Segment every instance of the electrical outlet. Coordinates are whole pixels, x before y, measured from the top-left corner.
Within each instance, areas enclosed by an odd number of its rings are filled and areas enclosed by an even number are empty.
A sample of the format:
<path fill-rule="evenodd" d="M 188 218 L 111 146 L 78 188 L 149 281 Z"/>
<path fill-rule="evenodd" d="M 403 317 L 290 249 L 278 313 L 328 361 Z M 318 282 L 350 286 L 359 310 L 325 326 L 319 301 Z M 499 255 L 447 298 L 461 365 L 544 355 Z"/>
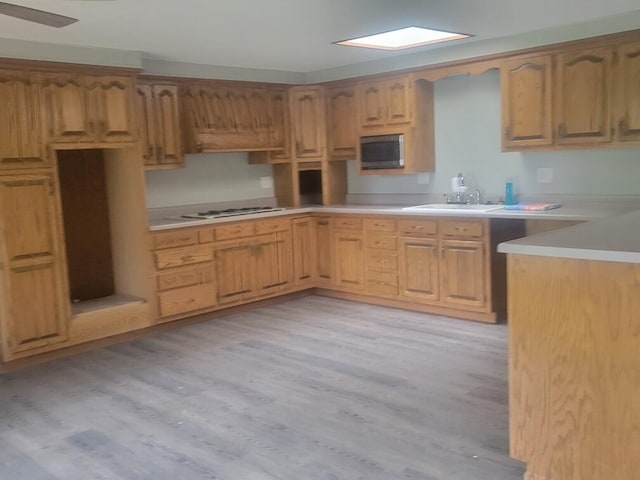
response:
<path fill-rule="evenodd" d="M 543 167 L 545 168 L 537 168 L 536 173 L 536 177 L 537 183 L 552 183 L 553 181 L 553 168 L 547 167 Z"/>
<path fill-rule="evenodd" d="M 420 185 L 425 185 L 429 184 L 430 180 L 429 173 L 421 173 L 417 174 L 417 184 Z"/>
<path fill-rule="evenodd" d="M 262 176 L 264 177 L 260 177 L 260 187 L 264 189 L 271 188 L 273 188 L 274 184 L 273 183 L 273 177 L 269 176 Z"/>

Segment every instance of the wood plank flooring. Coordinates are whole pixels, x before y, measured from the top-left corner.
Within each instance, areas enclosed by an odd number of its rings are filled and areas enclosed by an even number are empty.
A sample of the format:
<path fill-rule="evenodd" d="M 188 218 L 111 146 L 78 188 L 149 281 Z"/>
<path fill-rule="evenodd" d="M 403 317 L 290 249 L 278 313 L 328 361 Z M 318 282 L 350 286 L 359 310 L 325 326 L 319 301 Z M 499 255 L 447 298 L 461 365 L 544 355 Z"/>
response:
<path fill-rule="evenodd" d="M 15 480 L 188 480 L 195 479 L 250 480 L 521 480 L 524 466 L 508 457 L 506 326 L 489 325 L 314 296 L 299 299 L 193 325 L 0 376 L 0 479 Z"/>

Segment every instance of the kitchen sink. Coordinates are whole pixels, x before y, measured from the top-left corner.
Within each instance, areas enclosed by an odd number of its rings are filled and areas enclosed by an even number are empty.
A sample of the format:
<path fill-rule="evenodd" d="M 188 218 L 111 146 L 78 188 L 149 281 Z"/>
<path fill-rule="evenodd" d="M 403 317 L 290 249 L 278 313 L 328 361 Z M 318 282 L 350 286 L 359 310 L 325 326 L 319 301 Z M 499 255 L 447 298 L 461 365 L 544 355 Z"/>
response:
<path fill-rule="evenodd" d="M 401 210 L 447 211 L 452 212 L 472 212 L 483 213 L 503 209 L 502 205 L 472 204 L 427 204 L 425 205 L 421 205 L 405 207 Z"/>

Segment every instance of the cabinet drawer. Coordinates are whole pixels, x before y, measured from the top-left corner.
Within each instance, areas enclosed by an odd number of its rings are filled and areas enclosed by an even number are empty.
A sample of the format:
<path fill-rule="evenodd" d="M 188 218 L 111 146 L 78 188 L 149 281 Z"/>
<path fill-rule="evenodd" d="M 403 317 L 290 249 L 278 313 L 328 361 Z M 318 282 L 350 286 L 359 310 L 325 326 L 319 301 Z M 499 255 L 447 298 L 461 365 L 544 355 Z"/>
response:
<path fill-rule="evenodd" d="M 214 283 L 207 283 L 169 291 L 158 294 L 160 317 L 165 317 L 197 310 L 213 306 L 216 304 L 216 291 Z"/>
<path fill-rule="evenodd" d="M 364 221 L 364 226 L 365 230 L 371 231 L 390 232 L 396 232 L 396 221 L 392 219 L 385 219 L 365 218 Z"/>
<path fill-rule="evenodd" d="M 362 218 L 354 217 L 338 217 L 334 219 L 334 228 L 344 230 L 362 230 Z"/>
<path fill-rule="evenodd" d="M 209 228 L 207 229 L 199 230 L 198 233 L 198 237 L 199 243 L 203 244 L 206 243 L 212 243 L 214 240 L 214 232 L 213 228 Z"/>
<path fill-rule="evenodd" d="M 184 270 L 158 275 L 157 280 L 157 287 L 159 291 L 167 290 L 210 282 L 213 280 L 213 264 L 211 264 L 206 268 L 201 268 Z"/>
<path fill-rule="evenodd" d="M 483 233 L 483 226 L 482 222 L 464 221 L 442 221 L 440 227 L 441 233 L 446 236 L 467 237 L 481 237 Z"/>
<path fill-rule="evenodd" d="M 391 250 L 395 251 L 397 248 L 397 237 L 389 235 L 380 234 L 372 233 L 368 233 L 366 239 L 366 247 L 372 249 L 376 249 Z"/>
<path fill-rule="evenodd" d="M 399 291 L 398 284 L 398 275 L 394 273 L 368 273 L 367 278 L 367 292 L 372 293 L 390 295 L 398 295 Z"/>
<path fill-rule="evenodd" d="M 210 246 L 193 246 L 195 247 L 190 247 L 157 252 L 155 254 L 156 266 L 159 269 L 163 269 L 177 267 L 204 262 L 213 260 L 213 248 Z"/>
<path fill-rule="evenodd" d="M 371 254 L 370 251 L 367 255 L 367 272 L 398 272 L 398 258 L 396 255 L 386 254 Z"/>
<path fill-rule="evenodd" d="M 401 235 L 406 236 L 410 236 L 433 235 L 437 233 L 437 222 L 434 220 L 398 220 L 398 230 Z"/>
<path fill-rule="evenodd" d="M 242 237 L 253 236 L 255 231 L 255 224 L 252 222 L 247 222 L 243 223 L 239 223 L 227 225 L 218 226 L 215 230 L 215 240 L 228 240 L 237 238 Z"/>
<path fill-rule="evenodd" d="M 275 219 L 273 220 L 267 220 L 256 222 L 255 227 L 255 232 L 257 235 L 275 232 L 280 231 L 284 231 L 289 229 L 289 219 Z"/>
<path fill-rule="evenodd" d="M 197 244 L 197 233 L 194 229 L 189 231 L 181 231 L 156 234 L 153 237 L 153 249 L 159 249 L 172 248 L 177 247 L 193 245 Z"/>

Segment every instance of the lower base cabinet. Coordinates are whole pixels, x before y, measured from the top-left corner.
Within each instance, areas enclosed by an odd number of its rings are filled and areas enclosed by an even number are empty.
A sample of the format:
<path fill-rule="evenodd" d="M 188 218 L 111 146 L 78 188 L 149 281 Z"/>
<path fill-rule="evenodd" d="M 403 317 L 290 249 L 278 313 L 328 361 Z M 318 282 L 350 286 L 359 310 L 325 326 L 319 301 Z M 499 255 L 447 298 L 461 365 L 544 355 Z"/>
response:
<path fill-rule="evenodd" d="M 437 302 L 439 298 L 439 250 L 437 238 L 418 238 L 402 237 L 399 242 L 400 284 L 400 296 L 411 301 L 418 301 Z"/>
<path fill-rule="evenodd" d="M 487 305 L 487 299 L 488 277 L 484 251 L 485 247 L 483 241 L 465 240 L 451 240 L 447 239 L 442 241 L 441 283 L 442 303 L 457 307 L 476 307 L 481 308 Z"/>
<path fill-rule="evenodd" d="M 53 173 L 1 175 L 0 178 L 0 290 L 0 315 L 3 359 L 7 360 L 49 349 L 66 340 L 68 319 L 66 295 L 64 289 L 63 257 L 59 229 Z"/>
<path fill-rule="evenodd" d="M 337 287 L 352 291 L 365 291 L 365 272 L 364 268 L 365 264 L 364 237 L 361 232 L 347 230 L 343 231 L 336 228 L 334 232 L 335 277 L 334 282 Z"/>

